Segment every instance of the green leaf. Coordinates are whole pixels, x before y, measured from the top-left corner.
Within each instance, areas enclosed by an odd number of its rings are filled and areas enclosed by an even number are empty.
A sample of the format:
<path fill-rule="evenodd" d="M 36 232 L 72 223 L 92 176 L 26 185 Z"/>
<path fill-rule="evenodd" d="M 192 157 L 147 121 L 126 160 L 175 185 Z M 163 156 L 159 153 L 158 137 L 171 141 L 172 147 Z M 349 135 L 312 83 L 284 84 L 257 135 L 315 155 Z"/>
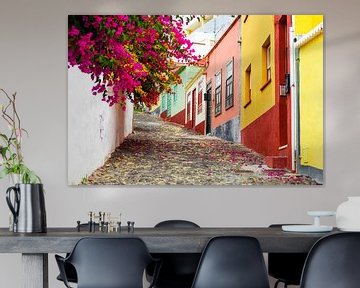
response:
<path fill-rule="evenodd" d="M 26 133 L 26 134 L 28 138 L 29 134 L 27 130 L 23 128 L 21 128 L 22 131 Z"/>
<path fill-rule="evenodd" d="M 10 158 L 8 159 L 13 160 L 17 159 L 17 155 L 18 154 L 14 153 L 10 156 Z"/>
<path fill-rule="evenodd" d="M 6 159 L 6 154 L 9 149 L 7 148 L 9 147 L 2 147 L 0 148 L 1 150 L 1 156 L 4 158 L 2 159 Z"/>
<path fill-rule="evenodd" d="M 22 176 L 22 182 L 24 183 L 28 183 L 32 184 L 41 183 L 41 180 L 39 176 L 38 176 L 31 170 L 23 164 L 19 164 L 19 171 Z"/>
<path fill-rule="evenodd" d="M 8 142 L 8 137 L 4 134 L 0 133 L 0 137 L 3 138 L 4 142 Z"/>
<path fill-rule="evenodd" d="M 27 175 L 28 179 L 28 183 L 36 184 L 37 183 L 41 183 L 41 180 L 40 179 L 33 171 L 29 170 L 28 171 Z"/>
<path fill-rule="evenodd" d="M 9 169 L 5 168 L 1 170 L 0 173 L 0 179 L 1 179 L 8 175 L 9 173 L 8 174 L 8 170 Z"/>

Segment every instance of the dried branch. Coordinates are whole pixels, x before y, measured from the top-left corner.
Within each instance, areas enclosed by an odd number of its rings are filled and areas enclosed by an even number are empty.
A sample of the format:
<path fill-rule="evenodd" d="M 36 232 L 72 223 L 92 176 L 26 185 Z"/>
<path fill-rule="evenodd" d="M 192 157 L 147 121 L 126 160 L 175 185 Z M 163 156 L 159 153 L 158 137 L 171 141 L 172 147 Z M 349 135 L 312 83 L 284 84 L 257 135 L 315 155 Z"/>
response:
<path fill-rule="evenodd" d="M 21 121 L 18 113 L 16 107 L 16 93 L 14 93 L 10 96 L 5 90 L 0 88 L 0 92 L 1 92 L 6 96 L 7 104 L 5 105 L 1 105 L 1 111 L 2 117 L 8 125 L 10 130 L 10 135 L 5 135 L 8 133 L 0 133 L 0 138 L 4 145 L 0 145 L 0 156 L 2 159 L 0 166 L 3 170 L 0 170 L 0 178 L 2 178 L 9 174 L 21 174 L 23 184 L 24 183 L 39 183 L 41 182 L 40 178 L 23 163 L 23 157 L 21 151 L 21 147 L 22 135 L 24 131 L 28 135 L 27 131 L 21 127 Z"/>

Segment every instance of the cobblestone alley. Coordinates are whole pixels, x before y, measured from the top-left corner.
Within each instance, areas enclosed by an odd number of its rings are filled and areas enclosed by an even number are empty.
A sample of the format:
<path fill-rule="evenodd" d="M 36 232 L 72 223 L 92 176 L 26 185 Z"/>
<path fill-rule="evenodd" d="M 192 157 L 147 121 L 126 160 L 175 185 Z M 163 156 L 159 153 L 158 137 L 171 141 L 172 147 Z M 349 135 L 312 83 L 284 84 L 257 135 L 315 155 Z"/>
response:
<path fill-rule="evenodd" d="M 175 184 L 184 185 L 277 185 L 281 184 L 300 185 L 314 185 L 318 183 L 306 176 L 290 173 L 284 170 L 272 169 L 266 166 L 263 157 L 240 144 L 236 144 L 210 136 L 198 135 L 178 125 L 166 122 L 155 116 L 147 114 L 135 113 L 134 126 L 134 131 L 111 155 L 104 165 L 89 176 L 84 184 L 153 185 Z"/>

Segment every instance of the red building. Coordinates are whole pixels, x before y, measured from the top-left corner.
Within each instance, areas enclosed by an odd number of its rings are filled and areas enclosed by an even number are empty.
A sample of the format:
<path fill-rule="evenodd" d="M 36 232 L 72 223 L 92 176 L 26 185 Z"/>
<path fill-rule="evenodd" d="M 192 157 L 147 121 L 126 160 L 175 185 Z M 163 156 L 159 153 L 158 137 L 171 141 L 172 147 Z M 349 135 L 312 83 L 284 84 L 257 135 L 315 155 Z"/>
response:
<path fill-rule="evenodd" d="M 241 140 L 244 145 L 264 155 L 267 163 L 271 167 L 293 169 L 291 120 L 292 116 L 291 106 L 290 69 L 289 29 L 291 25 L 291 15 L 250 15 L 242 20 L 242 72 L 244 76 L 242 84 Z"/>

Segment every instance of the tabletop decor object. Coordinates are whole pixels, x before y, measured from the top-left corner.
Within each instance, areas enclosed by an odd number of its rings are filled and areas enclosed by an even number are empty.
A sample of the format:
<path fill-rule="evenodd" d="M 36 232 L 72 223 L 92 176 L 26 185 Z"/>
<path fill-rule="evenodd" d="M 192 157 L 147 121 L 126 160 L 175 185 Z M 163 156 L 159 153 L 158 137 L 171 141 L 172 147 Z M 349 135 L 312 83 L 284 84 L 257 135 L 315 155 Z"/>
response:
<path fill-rule="evenodd" d="M 343 231 L 360 231 L 360 196 L 354 196 L 352 197 L 348 197 L 348 200 L 342 203 L 337 207 L 336 216 L 336 223 L 338 228 Z"/>
<path fill-rule="evenodd" d="M 10 210 L 13 216 L 13 231 L 23 233 L 40 233 L 47 232 L 45 203 L 43 184 L 39 183 L 28 183 L 26 184 L 18 183 L 13 186 L 8 188 L 6 194 L 6 200 Z M 11 201 L 11 197 L 12 191 L 14 194 L 14 202 Z"/>
<path fill-rule="evenodd" d="M 336 213 L 333 211 L 308 211 L 307 214 L 314 217 L 314 223 L 310 225 L 311 224 L 295 225 L 282 225 L 282 229 L 283 231 L 292 232 L 329 232 L 333 230 L 333 226 L 321 225 L 320 222 L 320 217 L 329 216 L 335 216 Z"/>
<path fill-rule="evenodd" d="M 1 116 L 10 131 L 6 132 L 1 131 L 0 136 L 0 153 L 1 157 L 0 168 L 0 179 L 9 176 L 13 185 L 6 190 L 6 200 L 13 218 L 8 228 L 15 232 L 29 233 L 36 232 L 46 232 L 46 217 L 44 193 L 43 185 L 41 183 L 41 179 L 31 170 L 25 165 L 21 150 L 22 140 L 23 136 L 28 134 L 26 130 L 21 126 L 21 120 L 16 108 L 16 93 L 10 95 L 4 90 L 0 88 L 0 92 L 5 96 L 5 103 L 0 103 L 1 112 Z"/>

